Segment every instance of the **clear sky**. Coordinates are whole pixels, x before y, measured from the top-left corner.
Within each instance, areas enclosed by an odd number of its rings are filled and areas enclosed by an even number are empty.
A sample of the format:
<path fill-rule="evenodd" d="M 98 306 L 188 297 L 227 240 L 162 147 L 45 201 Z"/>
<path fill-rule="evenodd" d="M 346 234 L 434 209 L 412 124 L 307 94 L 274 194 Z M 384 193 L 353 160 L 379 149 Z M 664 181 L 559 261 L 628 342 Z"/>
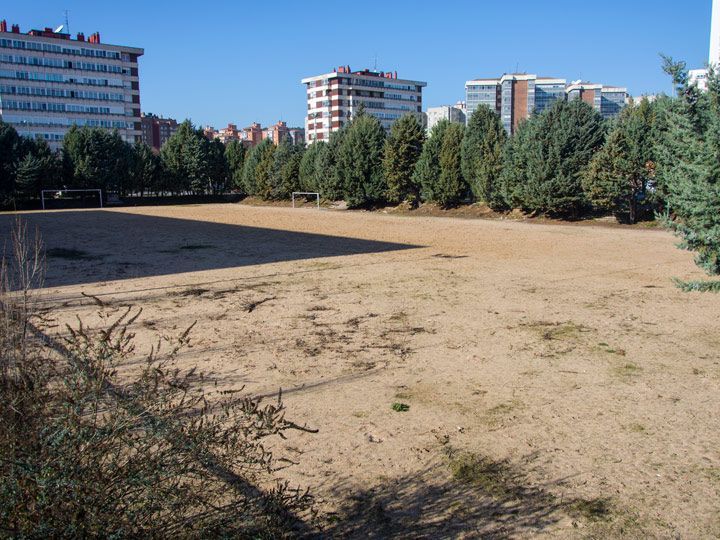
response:
<path fill-rule="evenodd" d="M 498 76 L 505 72 L 518 71 L 629 87 L 631 95 L 672 91 L 667 78 L 660 69 L 659 52 L 687 61 L 689 67 L 703 67 L 708 57 L 711 0 L 605 0 L 598 2 L 559 0 L 415 0 L 385 1 L 279 0 L 189 1 L 5 0 L 0 7 L 0 17 L 21 25 L 21 31 L 63 24 L 67 8 L 72 33 L 100 31 L 103 42 L 145 48 L 140 64 L 142 110 L 219 128 L 231 122 L 243 127 L 256 120 L 267 126 L 280 119 L 301 127 L 307 106 L 301 78 L 330 71 L 336 66 L 349 64 L 353 69 L 374 68 L 398 72 L 399 77 L 428 81 L 424 94 L 425 107 L 452 103 L 464 98 L 464 82 L 470 78 Z"/>

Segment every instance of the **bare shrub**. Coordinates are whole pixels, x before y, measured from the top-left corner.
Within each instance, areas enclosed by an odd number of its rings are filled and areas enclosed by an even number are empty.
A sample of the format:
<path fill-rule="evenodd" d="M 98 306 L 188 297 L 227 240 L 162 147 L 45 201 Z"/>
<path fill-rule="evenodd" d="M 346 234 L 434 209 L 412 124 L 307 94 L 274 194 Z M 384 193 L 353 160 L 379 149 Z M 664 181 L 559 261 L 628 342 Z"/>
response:
<path fill-rule="evenodd" d="M 158 341 L 134 375 L 118 368 L 136 354 L 131 327 L 140 315 L 141 309 L 103 310 L 100 328 L 89 328 L 80 321 L 68 328 L 63 342 L 47 335 L 47 320 L 38 318 L 32 292 L 42 281 L 43 255 L 38 233 L 33 240 L 20 222 L 13 233 L 12 261 L 3 265 L 0 301 L 0 536 L 25 537 L 268 537 L 310 534 L 311 497 L 276 478 L 279 460 L 264 446 L 272 437 L 284 437 L 289 430 L 312 431 L 286 419 L 282 400 L 269 404 L 230 392 L 211 403 L 201 385 L 204 377 L 193 370 L 178 369 L 177 352 L 188 343 L 190 328 L 171 343 Z"/>

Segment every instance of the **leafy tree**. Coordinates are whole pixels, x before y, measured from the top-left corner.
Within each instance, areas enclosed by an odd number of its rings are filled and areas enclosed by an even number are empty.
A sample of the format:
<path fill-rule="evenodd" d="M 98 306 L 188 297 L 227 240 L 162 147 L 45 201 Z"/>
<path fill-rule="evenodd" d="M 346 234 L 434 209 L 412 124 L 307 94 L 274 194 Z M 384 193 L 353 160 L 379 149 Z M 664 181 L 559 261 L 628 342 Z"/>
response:
<path fill-rule="evenodd" d="M 442 120 L 433 127 L 427 140 L 424 145 L 413 173 L 413 183 L 420 187 L 420 195 L 422 201 L 435 201 L 441 171 L 440 164 L 440 153 L 445 133 L 450 123 L 446 120 Z"/>
<path fill-rule="evenodd" d="M 639 105 L 626 107 L 611 132 L 604 146 L 593 157 L 583 177 L 583 188 L 589 200 L 598 208 L 628 214 L 630 222 L 635 223 L 638 217 L 639 206 L 646 198 L 646 194 L 654 177 L 654 164 L 652 132 L 654 117 L 652 106 L 647 100 L 642 100 Z"/>
<path fill-rule="evenodd" d="M 462 146 L 465 129 L 464 125 L 452 123 L 447 128 L 444 134 L 439 158 L 440 168 L 440 177 L 434 194 L 436 202 L 445 207 L 457 205 L 469 189 L 463 177 L 462 173 L 461 158 Z"/>
<path fill-rule="evenodd" d="M 499 179 L 502 168 L 502 153 L 507 137 L 499 116 L 487 106 L 480 106 L 474 112 L 469 120 L 462 147 L 462 167 L 463 175 L 470 187 L 475 198 L 493 207 L 502 207 L 502 199 L 499 187 Z"/>
<path fill-rule="evenodd" d="M 403 201 L 408 201 L 414 204 L 418 201 L 420 192 L 419 186 L 413 180 L 413 173 L 421 154 L 425 137 L 422 127 L 414 115 L 405 115 L 396 121 L 392 126 L 390 135 L 385 142 L 383 161 L 383 169 L 388 188 L 387 193 L 387 200 L 392 203 L 399 203 Z"/>
<path fill-rule="evenodd" d="M 522 208 L 529 211 L 576 218 L 586 202 L 581 182 L 582 175 L 590 160 L 604 142 L 604 128 L 601 116 L 590 106 L 579 99 L 568 102 L 558 101 L 550 109 L 532 117 L 521 125 L 517 139 L 505 155 L 503 188 L 508 204 L 514 205 L 518 201 Z"/>
<path fill-rule="evenodd" d="M 358 113 L 349 125 L 338 150 L 338 157 L 337 161 L 343 181 L 343 190 L 344 198 L 349 207 L 358 207 L 376 203 L 383 201 L 386 194 L 387 186 L 383 177 L 382 162 L 385 132 L 380 123 L 375 117 L 367 114 Z"/>
<path fill-rule="evenodd" d="M 679 100 L 675 106 L 664 108 L 662 112 L 665 128 L 662 139 L 658 141 L 657 158 L 659 183 L 665 187 L 667 201 L 665 222 L 682 240 L 680 247 L 696 252 L 696 263 L 710 275 L 720 275 L 720 159 L 720 82 L 716 74 L 711 70 L 708 81 L 708 92 L 696 98 L 695 93 L 687 91 L 687 77 L 683 70 L 670 70 L 666 64 L 666 69 L 679 89 Z M 678 282 L 684 290 L 707 290 L 720 291 L 720 281 Z"/>
<path fill-rule="evenodd" d="M 236 189 L 242 189 L 242 174 L 245 157 L 245 148 L 241 141 L 233 140 L 226 145 L 225 152 L 225 156 L 228 166 L 232 187 Z"/>

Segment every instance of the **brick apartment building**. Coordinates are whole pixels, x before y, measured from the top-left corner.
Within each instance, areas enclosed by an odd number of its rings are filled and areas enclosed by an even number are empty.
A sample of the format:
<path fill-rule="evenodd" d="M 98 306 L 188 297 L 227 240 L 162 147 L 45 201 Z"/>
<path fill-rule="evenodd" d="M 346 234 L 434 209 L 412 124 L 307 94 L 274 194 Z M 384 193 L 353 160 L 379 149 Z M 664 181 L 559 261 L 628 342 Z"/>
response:
<path fill-rule="evenodd" d="M 47 28 L 21 33 L 19 25 L 11 25 L 9 32 L 7 22 L 2 20 L 0 24 L 0 119 L 10 124 L 24 137 L 43 137 L 53 149 L 60 146 L 64 135 L 72 125 L 116 129 L 124 140 L 132 143 L 142 140 L 138 60 L 145 52 L 140 48 L 102 43 L 99 32 L 86 38 L 81 32 L 74 38 L 69 34 Z"/>
<path fill-rule="evenodd" d="M 141 116 L 142 141 L 157 152 L 173 134 L 177 131 L 178 125 L 177 121 L 174 119 L 159 117 L 151 113 L 146 114 L 144 112 Z"/>
<path fill-rule="evenodd" d="M 626 88 L 622 87 L 616 87 L 590 83 L 580 81 L 576 81 L 567 87 L 567 93 L 568 99 L 580 99 L 592 106 L 605 118 L 612 118 L 617 116 L 626 105 L 628 93 Z"/>
<path fill-rule="evenodd" d="M 228 124 L 226 128 L 216 130 L 210 126 L 204 127 L 204 133 L 207 138 L 212 139 L 218 139 L 226 144 L 233 140 L 241 141 L 247 147 L 253 147 L 258 145 L 262 140 L 271 139 L 275 145 L 288 138 L 295 144 L 304 144 L 304 130 L 301 128 L 289 128 L 284 121 L 280 121 L 272 126 L 264 128 L 260 123 L 255 122 L 250 126 L 243 129 L 238 129 L 236 124 Z"/>
<path fill-rule="evenodd" d="M 425 82 L 398 78 L 397 72 L 384 72 L 365 70 L 352 72 L 349 66 L 341 66 L 332 72 L 302 79 L 302 83 L 306 85 L 307 112 L 305 123 L 306 142 L 311 143 L 317 140 L 327 140 L 330 134 L 344 126 L 354 115 L 361 103 L 367 113 L 376 117 L 387 131 L 394 121 L 406 114 L 422 115 L 422 89 L 428 84 Z"/>
<path fill-rule="evenodd" d="M 487 106 L 499 114 L 506 130 L 510 135 L 514 132 L 520 122 L 536 112 L 539 113 L 551 107 L 554 102 L 561 100 L 574 99 L 580 97 L 589 103 L 606 118 L 616 117 L 625 105 L 627 88 L 609 87 L 578 82 L 568 85 L 565 79 L 538 76 L 533 74 L 506 74 L 499 78 L 467 80 L 465 87 L 466 93 L 467 119 L 481 105 Z"/>

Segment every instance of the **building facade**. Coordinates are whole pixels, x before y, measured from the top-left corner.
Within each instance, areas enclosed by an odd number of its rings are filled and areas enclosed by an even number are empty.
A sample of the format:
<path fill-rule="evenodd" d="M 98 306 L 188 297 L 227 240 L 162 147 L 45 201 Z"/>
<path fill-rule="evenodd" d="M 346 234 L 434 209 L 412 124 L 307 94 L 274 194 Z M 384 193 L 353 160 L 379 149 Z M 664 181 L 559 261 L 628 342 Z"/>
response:
<path fill-rule="evenodd" d="M 144 112 L 141 116 L 142 142 L 154 149 L 158 152 L 168 139 L 177 131 L 178 125 L 175 119 L 159 117 L 151 113 L 146 114 Z"/>
<path fill-rule="evenodd" d="M 626 105 L 628 98 L 627 88 L 619 87 L 605 86 L 601 84 L 589 83 L 580 81 L 576 81 L 567 87 L 567 94 L 568 100 L 573 99 L 580 99 L 590 105 L 602 115 L 606 119 L 613 118 L 619 115 L 622 110 Z"/>
<path fill-rule="evenodd" d="M 441 120 L 446 120 L 452 123 L 466 123 L 466 117 L 464 103 L 460 102 L 455 105 L 432 107 L 428 108 L 426 112 L 426 129 L 428 132 L 432 130 L 434 126 L 438 124 Z"/>
<path fill-rule="evenodd" d="M 519 123 L 528 118 L 534 113 L 540 113 L 548 109 L 557 101 L 579 98 L 587 102 L 606 118 L 616 117 L 625 105 L 627 96 L 627 88 L 607 87 L 602 85 L 578 82 L 568 85 L 565 79 L 545 77 L 539 77 L 533 74 L 506 74 L 497 79 L 474 79 L 466 82 L 467 119 L 481 105 L 489 107 L 499 115 L 508 134 L 513 134 Z"/>
<path fill-rule="evenodd" d="M 716 67 L 720 66 L 720 0 L 713 0 L 712 4 L 711 25 L 711 32 L 708 65 Z"/>
<path fill-rule="evenodd" d="M 72 125 L 116 129 L 124 140 L 132 143 L 142 140 L 138 59 L 145 52 L 140 48 L 103 44 L 97 32 L 87 38 L 80 32 L 74 39 L 68 34 L 56 32 L 49 28 L 21 33 L 19 25 L 12 25 L 9 32 L 6 21 L 0 21 L 0 119 L 10 124 L 23 136 L 44 138 L 52 148 L 60 147 L 64 135 Z"/>
<path fill-rule="evenodd" d="M 708 77 L 709 71 L 705 68 L 701 69 L 693 69 L 688 71 L 689 81 L 690 85 L 696 85 L 698 89 L 702 91 L 706 91 L 708 87 Z"/>
<path fill-rule="evenodd" d="M 318 140 L 328 140 L 331 133 L 340 129 L 354 116 L 361 104 L 367 113 L 377 118 L 385 129 L 389 130 L 393 122 L 407 113 L 422 117 L 422 89 L 426 86 L 425 82 L 398 78 L 397 73 L 366 70 L 352 72 L 349 66 L 342 66 L 332 72 L 302 79 L 302 83 L 306 85 L 307 115 L 305 121 L 306 142 L 311 143 Z"/>

